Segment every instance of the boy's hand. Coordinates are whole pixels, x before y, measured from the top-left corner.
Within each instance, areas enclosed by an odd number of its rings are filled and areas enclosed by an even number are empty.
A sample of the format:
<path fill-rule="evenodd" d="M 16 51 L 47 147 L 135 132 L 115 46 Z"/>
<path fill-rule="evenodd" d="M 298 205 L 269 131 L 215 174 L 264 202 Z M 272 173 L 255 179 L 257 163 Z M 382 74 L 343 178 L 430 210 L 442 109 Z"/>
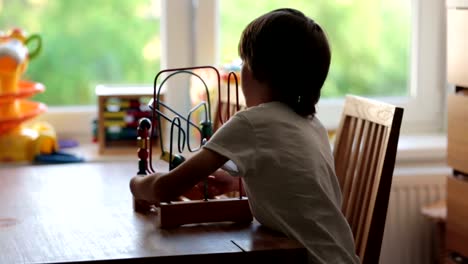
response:
<path fill-rule="evenodd" d="M 143 201 L 148 204 L 152 204 L 157 205 L 159 204 L 159 200 L 156 196 L 154 192 L 154 184 L 159 177 L 163 175 L 162 173 L 156 173 L 151 175 L 145 176 L 138 175 L 133 177 L 130 181 L 130 190 L 136 201 Z"/>
<path fill-rule="evenodd" d="M 237 189 L 237 183 L 236 179 L 223 170 L 219 169 L 211 175 L 206 179 L 208 185 L 207 194 L 207 198 L 211 199 L 217 196 L 231 192 Z M 183 196 L 192 200 L 197 200 L 204 199 L 204 189 L 205 181 L 201 181 L 196 185 L 189 191 L 183 195 Z"/>
<path fill-rule="evenodd" d="M 208 189 L 207 189 L 209 197 L 217 196 L 231 192 L 237 189 L 237 184 L 236 178 L 232 176 L 224 170 L 219 169 L 207 178 Z M 202 191 L 204 187 L 204 182 L 200 182 L 197 186 Z"/>
<path fill-rule="evenodd" d="M 154 174 L 142 177 L 138 175 L 130 180 L 130 189 L 136 200 L 142 200 L 151 202 L 157 204 L 161 201 L 170 201 L 176 199 L 182 195 L 189 192 L 197 183 L 202 182 L 207 178 L 207 175 L 214 174 L 208 181 L 213 183 L 214 192 L 224 192 L 229 191 L 231 187 L 232 177 L 225 173 L 212 173 L 228 161 L 227 158 L 212 151 L 203 148 L 186 161 L 167 173 L 163 174 Z"/>

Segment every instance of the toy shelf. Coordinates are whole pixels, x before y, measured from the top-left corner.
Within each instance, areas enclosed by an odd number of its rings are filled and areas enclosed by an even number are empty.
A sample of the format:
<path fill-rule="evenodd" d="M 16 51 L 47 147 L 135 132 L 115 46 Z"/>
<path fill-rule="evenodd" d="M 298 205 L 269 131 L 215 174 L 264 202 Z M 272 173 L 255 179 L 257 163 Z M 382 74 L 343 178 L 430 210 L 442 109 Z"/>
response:
<path fill-rule="evenodd" d="M 96 93 L 98 100 L 98 115 L 96 127 L 96 133 L 98 145 L 98 150 L 99 154 L 126 154 L 135 152 L 136 144 L 138 119 L 145 117 L 151 118 L 152 112 L 147 105 L 153 95 L 153 85 L 98 85 L 96 88 Z M 157 139 L 159 135 L 155 134 L 152 139 Z"/>

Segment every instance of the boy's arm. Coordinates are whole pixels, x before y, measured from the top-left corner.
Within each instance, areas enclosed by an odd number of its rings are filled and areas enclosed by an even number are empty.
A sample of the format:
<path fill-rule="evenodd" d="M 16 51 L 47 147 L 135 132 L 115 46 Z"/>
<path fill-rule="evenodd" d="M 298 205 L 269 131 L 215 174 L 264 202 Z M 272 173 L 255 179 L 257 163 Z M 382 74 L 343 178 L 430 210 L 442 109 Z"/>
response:
<path fill-rule="evenodd" d="M 168 201 L 173 200 L 187 192 L 194 186 L 214 172 L 229 160 L 221 155 L 208 149 L 202 148 L 199 152 L 189 159 L 181 164 L 176 168 L 166 174 L 153 174 L 145 177 L 137 176 L 133 178 L 130 183 L 130 188 L 135 198 L 139 200 L 145 200 L 157 204 L 161 201 Z"/>

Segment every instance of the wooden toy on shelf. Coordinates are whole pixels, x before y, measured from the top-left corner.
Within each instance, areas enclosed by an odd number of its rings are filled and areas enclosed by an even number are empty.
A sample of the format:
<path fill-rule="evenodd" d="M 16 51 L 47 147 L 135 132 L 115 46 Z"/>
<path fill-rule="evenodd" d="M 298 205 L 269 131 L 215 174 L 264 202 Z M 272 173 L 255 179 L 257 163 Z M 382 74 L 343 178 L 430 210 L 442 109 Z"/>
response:
<path fill-rule="evenodd" d="M 98 85 L 96 88 L 96 93 L 98 100 L 98 115 L 95 134 L 96 140 L 98 143 L 98 149 L 100 154 L 127 154 L 135 151 L 135 139 L 138 137 L 137 132 L 138 120 L 142 118 L 150 118 L 152 113 L 148 105 L 147 105 L 152 96 L 153 90 L 152 86 L 126 86 L 104 85 Z M 152 138 L 157 138 L 159 134 L 153 134 Z M 156 127 L 158 123 L 153 122 Z"/>
<path fill-rule="evenodd" d="M 207 86 L 201 77 L 193 71 L 200 69 L 211 69 L 216 72 L 218 84 L 218 101 L 221 101 L 221 94 L 220 75 L 217 69 L 211 66 L 202 66 L 185 68 L 167 69 L 159 72 L 155 77 L 154 84 L 153 98 L 149 105 L 152 110 L 152 116 L 151 123 L 161 124 L 163 120 L 170 123 L 169 148 L 165 150 L 161 126 L 143 125 L 151 128 L 151 135 L 155 129 L 159 129 L 159 146 L 161 153 L 161 159 L 167 161 L 170 171 L 185 161 L 183 154 L 186 146 L 189 152 L 196 152 L 209 140 L 213 132 L 213 123 L 211 119 L 211 103 Z M 187 224 L 215 222 L 249 222 L 253 220 L 247 197 L 242 195 L 242 182 L 239 176 L 239 189 L 238 196 L 234 197 L 221 196 L 212 198 L 208 196 L 208 187 L 206 181 L 203 190 L 203 198 L 199 200 L 190 200 L 183 196 L 177 201 L 163 202 L 158 205 L 158 223 L 161 228 L 172 228 Z M 161 95 L 161 89 L 166 81 L 171 77 L 178 74 L 189 74 L 199 79 L 205 87 L 207 100 L 201 102 L 191 109 L 185 116 L 179 113 L 163 102 Z M 148 154 L 140 155 L 141 146 L 139 152 L 139 171 L 142 172 L 142 166 L 146 166 L 145 171 L 147 175 L 155 172 L 152 166 L 152 146 L 153 138 L 149 138 Z M 236 86 L 236 109 L 227 109 L 223 115 L 218 108 L 216 117 L 221 124 L 228 120 L 233 113 L 239 110 L 238 83 L 236 75 L 232 73 Z M 149 211 L 152 206 L 135 201 L 134 209 L 139 212 Z M 192 121 L 193 113 L 203 110 L 203 119 L 199 126 Z M 190 129 L 194 130 L 199 134 L 197 146 L 192 146 L 191 138 L 189 134 Z M 156 86 L 159 76 L 164 73 L 168 74 L 158 87 Z M 148 157 L 148 162 L 141 162 L 142 157 Z M 227 88 L 228 99 L 229 101 L 230 88 L 228 83 Z M 177 146 L 177 151 L 173 150 L 175 142 Z M 147 144 L 141 142 L 140 146 Z M 143 132 L 141 136 L 147 135 Z M 144 123 L 149 122 L 145 119 Z M 169 113 L 173 114 L 172 118 Z"/>

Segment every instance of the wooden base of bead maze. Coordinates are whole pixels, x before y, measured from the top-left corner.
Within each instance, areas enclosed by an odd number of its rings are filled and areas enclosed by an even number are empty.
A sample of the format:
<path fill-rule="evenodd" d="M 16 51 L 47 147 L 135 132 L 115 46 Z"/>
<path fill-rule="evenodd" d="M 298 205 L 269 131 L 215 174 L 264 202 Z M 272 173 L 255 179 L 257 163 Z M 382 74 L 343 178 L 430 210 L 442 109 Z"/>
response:
<path fill-rule="evenodd" d="M 251 222 L 253 219 L 249 206 L 248 199 L 244 197 L 245 198 L 228 198 L 204 200 L 198 200 L 180 201 L 168 203 L 161 203 L 159 208 L 158 221 L 159 228 L 173 228 L 188 224 L 206 223 L 215 222 Z"/>
<path fill-rule="evenodd" d="M 135 200 L 133 197 L 133 207 L 134 211 L 140 213 L 145 214 L 151 211 L 155 206 L 156 205 L 153 205 L 144 201 L 139 200 Z"/>
<path fill-rule="evenodd" d="M 134 211 L 145 214 L 153 210 L 157 210 L 158 212 L 157 223 L 159 227 L 164 229 L 175 228 L 183 225 L 190 224 L 221 222 L 226 222 L 245 223 L 253 221 L 253 217 L 251 213 L 247 197 L 241 198 L 225 198 L 205 200 L 198 200 L 178 201 L 167 203 L 161 203 L 158 207 L 144 201 L 138 201 L 133 198 L 133 207 Z"/>

